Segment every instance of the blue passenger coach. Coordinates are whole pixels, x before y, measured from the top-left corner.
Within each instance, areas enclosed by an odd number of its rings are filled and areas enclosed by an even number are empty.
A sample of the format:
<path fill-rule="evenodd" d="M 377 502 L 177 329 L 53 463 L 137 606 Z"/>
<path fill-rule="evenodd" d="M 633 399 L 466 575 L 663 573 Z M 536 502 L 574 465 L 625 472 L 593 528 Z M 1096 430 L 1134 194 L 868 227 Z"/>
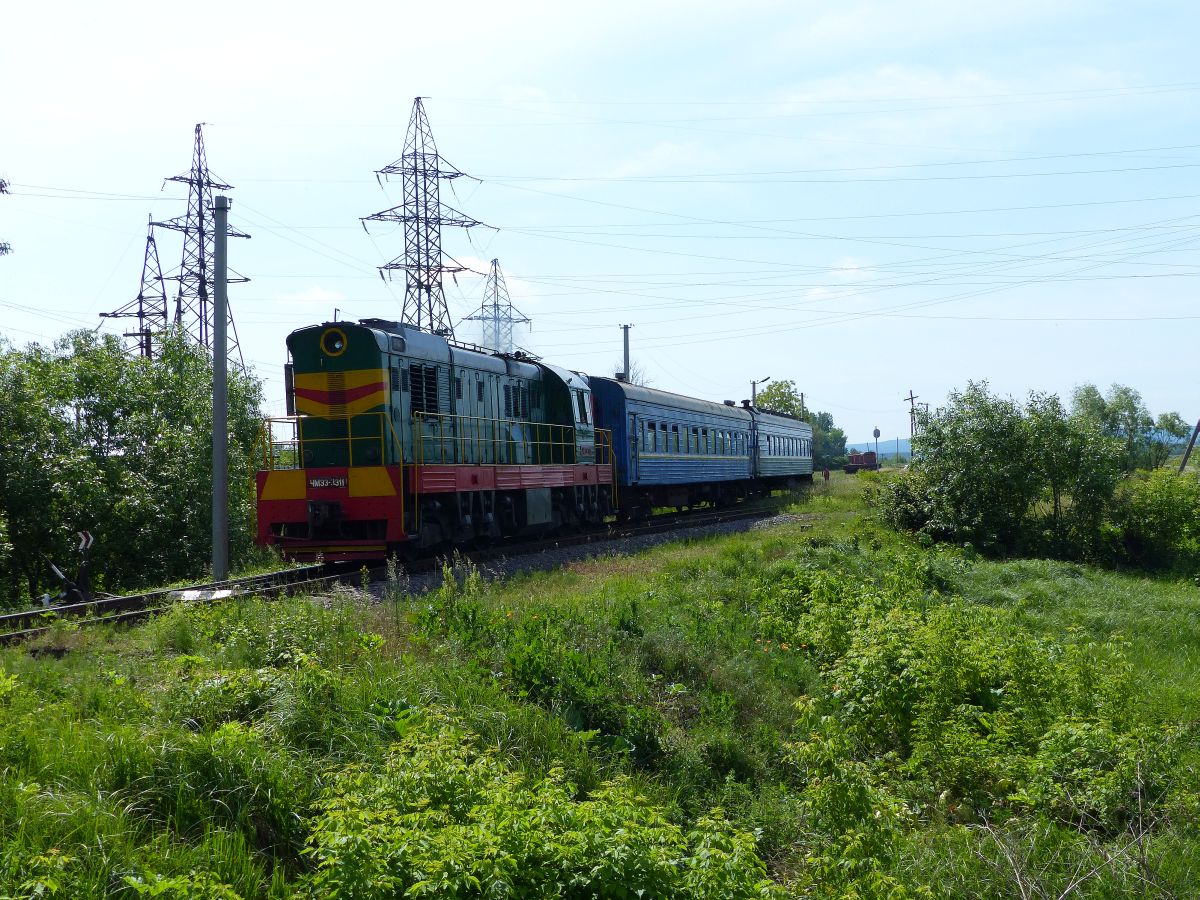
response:
<path fill-rule="evenodd" d="M 757 454 L 754 477 L 771 480 L 782 479 L 794 479 L 811 480 L 813 473 L 812 444 L 812 429 L 810 424 L 790 416 L 763 410 L 754 410 Z"/>
<path fill-rule="evenodd" d="M 757 492 L 790 485 L 800 478 L 811 478 L 811 426 L 800 420 L 762 413 L 749 407 L 705 401 L 592 375 L 589 379 L 598 427 L 612 430 L 621 508 L 644 513 L 652 507 L 731 502 Z M 756 431 L 760 421 L 770 434 L 771 455 L 760 464 L 756 450 L 758 443 Z M 798 455 L 805 446 L 810 450 L 807 460 Z"/>

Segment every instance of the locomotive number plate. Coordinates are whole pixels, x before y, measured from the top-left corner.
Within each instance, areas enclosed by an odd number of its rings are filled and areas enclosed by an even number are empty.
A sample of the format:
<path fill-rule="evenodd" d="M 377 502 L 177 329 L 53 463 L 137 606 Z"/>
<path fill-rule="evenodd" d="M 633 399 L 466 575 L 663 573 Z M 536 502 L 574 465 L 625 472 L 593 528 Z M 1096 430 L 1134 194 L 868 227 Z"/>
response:
<path fill-rule="evenodd" d="M 346 476 L 324 476 L 322 477 L 310 477 L 307 485 L 311 488 L 344 488 L 348 485 Z"/>

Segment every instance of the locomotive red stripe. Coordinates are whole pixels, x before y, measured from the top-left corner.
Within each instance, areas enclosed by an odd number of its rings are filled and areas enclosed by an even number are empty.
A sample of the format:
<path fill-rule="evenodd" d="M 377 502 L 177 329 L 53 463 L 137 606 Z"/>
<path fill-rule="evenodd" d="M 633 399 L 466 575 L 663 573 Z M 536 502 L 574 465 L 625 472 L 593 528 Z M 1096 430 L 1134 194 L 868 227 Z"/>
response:
<path fill-rule="evenodd" d="M 386 386 L 386 382 L 381 381 L 362 385 L 358 387 L 335 390 L 321 390 L 305 388 L 297 386 L 294 390 L 295 396 L 321 403 L 347 403 L 360 398 L 365 397 L 377 392 L 382 392 Z"/>

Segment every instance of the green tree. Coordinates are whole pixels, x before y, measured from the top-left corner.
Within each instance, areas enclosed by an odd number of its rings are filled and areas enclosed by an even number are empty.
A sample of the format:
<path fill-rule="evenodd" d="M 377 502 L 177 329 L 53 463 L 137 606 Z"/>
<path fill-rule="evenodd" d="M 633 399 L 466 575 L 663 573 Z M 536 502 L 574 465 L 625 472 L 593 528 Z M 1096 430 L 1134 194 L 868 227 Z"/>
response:
<path fill-rule="evenodd" d="M 1096 424 L 1104 434 L 1121 441 L 1124 448 L 1123 467 L 1126 471 L 1132 471 L 1148 463 L 1148 455 L 1154 427 L 1154 421 L 1145 405 L 1139 392 L 1125 385 L 1113 384 L 1103 396 L 1095 385 L 1085 384 L 1077 387 L 1073 393 L 1071 406 L 1073 415 Z"/>
<path fill-rule="evenodd" d="M 933 535 L 959 541 L 969 541 L 987 550 L 1011 550 L 1020 544 L 1025 516 L 1041 485 L 1035 466 L 1030 465 L 1033 448 L 1033 435 L 1019 405 L 1011 399 L 991 395 L 986 382 L 970 382 L 964 391 L 951 393 L 945 406 L 919 419 L 920 431 L 914 442 L 914 467 L 927 484 L 930 519 L 925 526 Z"/>
<path fill-rule="evenodd" d="M 1026 409 L 1031 455 L 1030 459 L 1046 508 L 1044 513 L 1033 512 L 1033 518 L 1040 521 L 1041 543 L 1049 545 L 1042 548 L 1058 556 L 1078 556 L 1095 550 L 1106 508 L 1121 474 L 1122 448 L 1116 440 L 1103 434 L 1095 423 L 1087 419 L 1071 419 L 1056 394 L 1031 393 Z"/>
<path fill-rule="evenodd" d="M 801 398 L 794 381 L 790 379 L 782 379 L 773 381 L 757 392 L 756 402 L 759 408 L 789 415 L 799 418 L 804 418 L 804 411 L 802 407 Z"/>
<path fill-rule="evenodd" d="M 846 456 L 846 436 L 843 430 L 835 426 L 832 415 L 827 412 L 815 412 L 812 417 L 812 423 L 814 430 L 814 464 L 817 468 L 838 467 L 844 463 Z"/>
<path fill-rule="evenodd" d="M 155 360 L 128 356 L 116 338 L 82 331 L 63 336 L 53 347 L 0 348 L 0 516 L 6 523 L 10 554 L 0 554 L 0 582 L 7 583 L 9 597 L 34 596 L 52 584 L 47 560 L 69 565 L 74 555 L 74 531 L 87 529 L 97 536 L 92 558 L 99 583 L 109 591 L 203 574 L 209 555 L 211 475 L 211 362 L 205 353 L 189 343 L 183 333 L 168 333 Z M 230 486 L 231 556 L 240 562 L 253 551 L 253 449 L 258 433 L 261 390 L 257 380 L 234 372 L 230 381 Z"/>
<path fill-rule="evenodd" d="M 1158 468 L 1165 464 L 1172 454 L 1174 447 L 1185 441 L 1190 435 L 1191 427 L 1178 413 L 1174 411 L 1160 414 L 1156 419 L 1148 450 L 1149 467 L 1153 469 Z"/>

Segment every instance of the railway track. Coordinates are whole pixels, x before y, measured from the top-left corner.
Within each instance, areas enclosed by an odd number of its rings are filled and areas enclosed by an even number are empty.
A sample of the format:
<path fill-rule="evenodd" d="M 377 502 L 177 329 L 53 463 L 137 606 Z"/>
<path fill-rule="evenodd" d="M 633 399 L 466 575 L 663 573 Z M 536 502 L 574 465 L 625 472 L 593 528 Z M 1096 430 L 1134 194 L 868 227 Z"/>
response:
<path fill-rule="evenodd" d="M 48 633 L 65 623 L 73 627 L 137 623 L 170 609 L 177 604 L 213 602 L 236 596 L 274 597 L 323 591 L 342 583 L 358 582 L 362 569 L 346 562 L 293 568 L 241 578 L 127 595 L 98 598 L 88 603 L 79 603 L 0 614 L 0 644 L 16 644 Z M 647 521 L 614 525 L 599 529 L 538 539 L 517 544 L 505 543 L 486 548 L 462 549 L 461 556 L 476 563 L 534 555 L 574 547 L 615 543 L 632 538 L 772 515 L 771 509 L 702 510 L 657 516 Z M 419 558 L 404 564 L 407 575 L 423 575 L 441 570 L 445 556 Z M 384 565 L 367 569 L 370 580 L 379 581 L 385 577 Z"/>

